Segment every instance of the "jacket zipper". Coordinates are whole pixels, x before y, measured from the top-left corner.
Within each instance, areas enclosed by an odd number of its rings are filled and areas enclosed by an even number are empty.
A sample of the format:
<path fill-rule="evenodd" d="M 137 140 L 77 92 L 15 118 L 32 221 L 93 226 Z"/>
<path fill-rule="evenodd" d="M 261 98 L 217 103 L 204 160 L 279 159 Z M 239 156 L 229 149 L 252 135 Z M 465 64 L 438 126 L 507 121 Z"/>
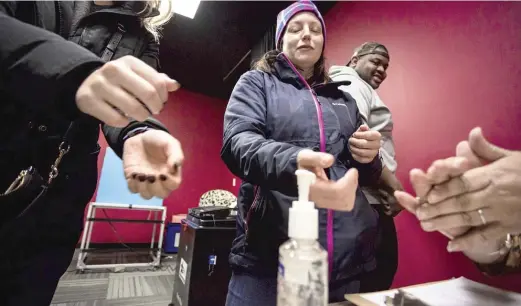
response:
<path fill-rule="evenodd" d="M 64 23 L 62 9 L 60 1 L 56 1 L 55 4 L 58 11 L 58 18 L 56 27 L 57 25 L 58 27 L 58 35 L 62 36 L 63 38 L 64 30 L 63 32 L 64 28 L 63 21 Z M 66 39 L 68 38 L 66 37 L 65 37 Z"/>
<path fill-rule="evenodd" d="M 281 53 L 284 57 L 292 69 L 294 71 L 310 92 L 316 107 L 318 124 L 319 125 L 320 141 L 320 152 L 326 152 L 326 146 L 324 124 L 322 108 L 317 96 L 315 92 L 298 71 L 288 58 L 282 53 Z M 329 276 L 330 278 L 333 266 L 333 253 L 334 249 L 333 232 L 333 211 L 328 209 L 327 212 L 327 246 L 328 258 Z"/>

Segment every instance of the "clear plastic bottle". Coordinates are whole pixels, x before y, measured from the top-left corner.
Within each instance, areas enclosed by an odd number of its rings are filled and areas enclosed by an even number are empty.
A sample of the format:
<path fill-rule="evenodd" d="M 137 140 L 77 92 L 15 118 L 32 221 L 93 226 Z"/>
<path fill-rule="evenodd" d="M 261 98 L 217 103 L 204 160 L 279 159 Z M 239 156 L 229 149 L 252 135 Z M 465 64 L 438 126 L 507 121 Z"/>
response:
<path fill-rule="evenodd" d="M 293 203 L 289 213 L 288 235 L 290 239 L 279 247 L 279 263 L 277 297 L 277 306 L 325 306 L 328 302 L 328 268 L 327 253 L 318 242 L 318 210 L 314 207 L 314 203 L 309 201 L 309 186 L 317 179 L 313 173 L 305 170 L 296 170 L 299 192 L 299 199 Z"/>

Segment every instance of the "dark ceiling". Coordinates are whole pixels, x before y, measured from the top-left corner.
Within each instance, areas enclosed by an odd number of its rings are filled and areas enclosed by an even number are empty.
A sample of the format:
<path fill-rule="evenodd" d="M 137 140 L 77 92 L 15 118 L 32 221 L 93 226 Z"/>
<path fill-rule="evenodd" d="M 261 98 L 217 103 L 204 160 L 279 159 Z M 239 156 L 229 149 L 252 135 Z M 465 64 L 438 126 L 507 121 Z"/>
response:
<path fill-rule="evenodd" d="M 293 2 L 287 1 L 202 1 L 193 20 L 177 14 L 164 29 L 160 52 L 161 70 L 180 82 L 183 88 L 210 96 L 227 99 L 240 75 L 248 70 L 252 61 L 251 54 L 246 56 L 253 46 L 261 40 L 268 29 L 276 23 L 277 13 Z M 337 1 L 317 1 L 315 3 L 323 15 L 334 5 Z"/>

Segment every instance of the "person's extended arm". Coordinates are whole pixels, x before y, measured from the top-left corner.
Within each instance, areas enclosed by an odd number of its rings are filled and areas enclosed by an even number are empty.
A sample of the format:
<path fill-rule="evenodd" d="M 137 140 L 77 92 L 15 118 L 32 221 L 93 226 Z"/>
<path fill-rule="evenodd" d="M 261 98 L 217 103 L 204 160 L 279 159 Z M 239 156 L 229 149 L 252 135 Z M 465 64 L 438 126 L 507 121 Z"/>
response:
<path fill-rule="evenodd" d="M 103 62 L 95 55 L 83 48 L 53 33 L 18 20 L 14 17 L 19 3 L 12 1 L 0 2 L 0 89 L 7 95 L 4 99 L 21 103 L 37 111 L 45 110 L 57 106 L 68 115 L 80 114 L 75 102 L 75 93 L 84 80 L 96 69 L 102 66 Z"/>
<path fill-rule="evenodd" d="M 245 181 L 271 189 L 288 192 L 296 192 L 296 185 L 295 172 L 297 168 L 297 154 L 302 148 L 286 143 L 266 139 L 266 100 L 264 92 L 261 87 L 263 83 L 261 72 L 257 71 L 250 71 L 242 76 L 233 90 L 225 113 L 223 145 L 221 152 L 221 157 L 231 172 Z"/>
<path fill-rule="evenodd" d="M 382 172 L 382 162 L 380 158 L 380 153 L 378 153 L 375 158 L 371 161 L 367 163 L 361 163 L 355 160 L 350 153 L 351 158 L 350 162 L 359 172 L 359 182 L 361 186 L 373 186 L 377 184 L 380 180 Z M 357 122 L 357 130 L 363 123 L 363 119 L 357 108 L 356 112 Z"/>
<path fill-rule="evenodd" d="M 380 176 L 379 186 L 388 192 L 392 195 L 395 191 L 399 190 L 400 191 L 404 190 L 403 186 L 394 173 L 390 171 L 387 167 L 388 166 L 383 166 L 381 177 Z M 381 150 L 380 153 L 382 152 Z"/>
<path fill-rule="evenodd" d="M 143 122 L 131 121 L 129 125 L 123 128 L 113 127 L 102 123 L 102 130 L 108 144 L 117 155 L 121 158 L 123 151 L 123 145 L 125 140 L 132 136 L 149 129 L 159 129 L 168 132 L 167 128 L 159 121 L 151 117 Z M 159 68 L 159 44 L 152 39 L 154 38 L 150 35 L 146 37 L 149 39 L 147 47 L 140 59 L 156 70 Z"/>
<path fill-rule="evenodd" d="M 393 124 L 390 111 L 387 107 L 383 107 L 376 110 L 376 115 L 382 120 L 377 120 L 382 122 L 380 132 L 382 136 L 380 154 L 382 157 L 382 161 L 384 165 L 380 182 L 380 187 L 392 194 L 397 190 L 403 190 L 403 187 L 401 183 L 397 178 L 395 174 L 397 167 L 397 162 L 396 160 L 394 143 L 392 134 Z M 371 114 L 372 117 L 373 112 Z"/>
<path fill-rule="evenodd" d="M 143 122 L 135 121 L 131 121 L 131 123 L 125 127 L 121 128 L 109 126 L 105 124 L 102 125 L 102 130 L 108 144 L 116 154 L 120 157 L 122 157 L 123 150 L 123 146 L 125 141 L 132 136 L 136 135 L 150 129 L 162 130 L 166 132 L 169 132 L 165 126 L 159 121 L 151 117 Z"/>
<path fill-rule="evenodd" d="M 392 195 L 395 190 L 403 190 L 403 186 L 394 174 L 396 170 L 397 166 L 395 155 L 394 143 L 392 135 L 393 125 L 392 116 L 390 110 L 379 98 L 376 92 L 371 90 L 368 85 L 355 79 L 350 85 L 340 87 L 340 89 L 348 93 L 354 98 L 358 107 L 361 116 L 362 124 L 367 124 L 370 129 L 380 132 L 382 137 L 381 142 L 380 155 L 382 159 L 383 165 L 381 176 L 378 182 L 378 187 L 383 189 Z"/>

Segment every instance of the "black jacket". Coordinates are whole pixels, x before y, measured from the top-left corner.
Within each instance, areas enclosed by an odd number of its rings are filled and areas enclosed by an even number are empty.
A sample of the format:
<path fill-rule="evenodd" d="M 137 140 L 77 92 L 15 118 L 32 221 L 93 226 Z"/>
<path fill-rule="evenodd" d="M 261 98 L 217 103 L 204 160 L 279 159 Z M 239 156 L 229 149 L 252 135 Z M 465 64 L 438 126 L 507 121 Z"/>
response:
<path fill-rule="evenodd" d="M 52 189 L 80 193 L 84 194 L 79 200 L 81 210 L 95 191 L 97 178 L 97 155 L 99 148 L 97 141 L 99 134 L 99 121 L 82 113 L 76 108 L 75 93 L 83 80 L 96 69 L 104 64 L 98 55 L 65 39 L 70 37 L 74 2 L 46 1 L 0 2 L 0 76 L 0 113 L 3 121 L 0 130 L 0 167 L 2 171 L 0 178 L 0 189 L 4 189 L 16 176 L 21 169 L 31 165 L 35 166 L 42 175 L 46 175 L 56 155 L 60 140 L 71 120 L 76 121 L 71 140 L 72 146 L 71 150 L 62 161 L 60 174 Z M 121 154 L 124 134 L 138 126 L 145 125 L 165 129 L 158 121 L 142 123 L 134 122 L 122 129 L 107 127 L 103 129 L 109 144 L 117 153 Z M 144 41 L 147 32 L 143 29 L 137 34 L 128 32 L 124 35 L 135 35 Z M 92 41 L 98 40 L 94 34 L 99 33 L 100 25 L 97 31 L 91 31 L 86 23 L 85 32 L 93 34 Z M 120 17 L 114 13 L 111 20 L 130 18 L 122 13 Z M 117 51 L 114 59 L 127 54 Z M 126 46 L 131 43 L 133 39 L 125 38 Z"/>
<path fill-rule="evenodd" d="M 118 58 L 128 55 L 132 55 L 139 58 L 156 69 L 159 69 L 159 45 L 154 39 L 153 35 L 148 32 L 141 24 L 140 18 L 145 17 L 153 17 L 160 13 L 156 10 L 147 12 L 143 12 L 143 6 L 141 1 L 120 2 L 116 2 L 116 6 L 108 7 L 102 7 L 94 5 L 92 1 L 74 1 L 74 12 L 69 40 L 83 46 L 101 57 L 112 36 L 120 26 L 126 34 L 122 38 L 113 57 Z"/>

